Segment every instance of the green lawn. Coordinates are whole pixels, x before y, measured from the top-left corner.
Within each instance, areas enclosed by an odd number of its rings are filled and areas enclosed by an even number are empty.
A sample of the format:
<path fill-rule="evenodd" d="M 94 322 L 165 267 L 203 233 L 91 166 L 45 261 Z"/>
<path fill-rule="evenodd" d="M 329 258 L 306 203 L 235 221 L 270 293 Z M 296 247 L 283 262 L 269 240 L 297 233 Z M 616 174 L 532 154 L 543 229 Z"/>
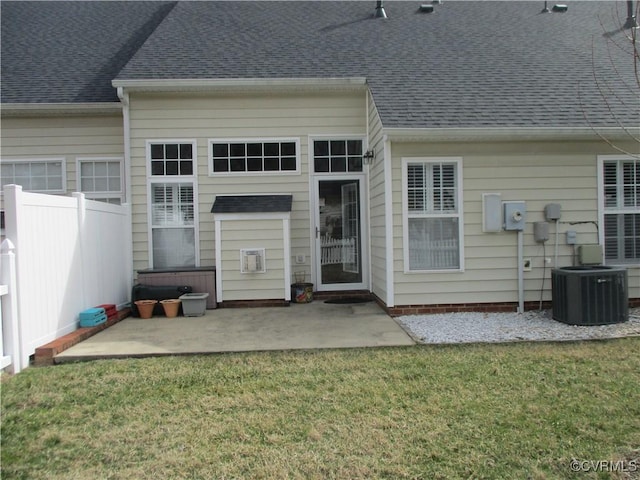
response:
<path fill-rule="evenodd" d="M 638 478 L 638 472 L 596 472 L 601 461 L 618 462 L 628 470 L 640 462 L 640 337 L 620 340 L 548 344 L 478 345 L 238 354 L 105 361 L 30 369 L 2 381 L 2 479 L 165 479 L 298 478 L 302 479 L 407 478 L 442 479 L 469 478 L 513 479 L 604 478 Z M 572 458 L 592 471 L 571 472 Z"/>

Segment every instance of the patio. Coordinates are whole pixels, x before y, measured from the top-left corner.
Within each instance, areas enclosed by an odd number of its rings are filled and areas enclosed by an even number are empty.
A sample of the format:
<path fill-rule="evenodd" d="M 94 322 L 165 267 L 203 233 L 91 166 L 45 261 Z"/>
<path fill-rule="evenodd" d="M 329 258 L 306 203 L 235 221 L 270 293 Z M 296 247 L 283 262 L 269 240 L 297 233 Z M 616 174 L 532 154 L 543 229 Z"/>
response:
<path fill-rule="evenodd" d="M 415 343 L 405 331 L 374 302 L 354 304 L 328 304 L 318 300 L 307 304 L 293 304 L 289 307 L 251 308 L 226 308 L 206 311 L 205 316 L 168 318 L 156 316 L 151 319 L 127 318 L 55 356 L 55 363 L 108 358 L 136 357 L 252 351 L 392 346 L 407 346 Z"/>

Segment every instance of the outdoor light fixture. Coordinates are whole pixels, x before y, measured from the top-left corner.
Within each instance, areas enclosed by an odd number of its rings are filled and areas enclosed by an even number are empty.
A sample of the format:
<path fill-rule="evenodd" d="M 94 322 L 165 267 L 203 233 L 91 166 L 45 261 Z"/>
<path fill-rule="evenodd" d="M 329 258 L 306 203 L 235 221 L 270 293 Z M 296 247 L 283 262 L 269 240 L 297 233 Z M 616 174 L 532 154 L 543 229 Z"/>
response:
<path fill-rule="evenodd" d="M 375 151 L 373 150 L 367 150 L 363 155 L 362 160 L 363 158 L 363 163 L 366 165 L 372 164 L 375 157 Z"/>

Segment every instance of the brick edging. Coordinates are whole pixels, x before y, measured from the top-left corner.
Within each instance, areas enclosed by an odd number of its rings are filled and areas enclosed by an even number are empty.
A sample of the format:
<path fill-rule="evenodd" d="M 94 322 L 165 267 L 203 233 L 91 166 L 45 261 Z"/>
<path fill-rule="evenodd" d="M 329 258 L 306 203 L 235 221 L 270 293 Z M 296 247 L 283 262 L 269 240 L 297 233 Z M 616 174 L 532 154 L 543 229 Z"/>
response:
<path fill-rule="evenodd" d="M 76 330 L 55 340 L 35 349 L 34 360 L 33 364 L 36 366 L 47 366 L 54 365 L 54 356 L 103 330 L 117 323 L 132 314 L 130 308 L 125 308 L 108 318 L 105 323 L 91 327 L 80 327 Z"/>

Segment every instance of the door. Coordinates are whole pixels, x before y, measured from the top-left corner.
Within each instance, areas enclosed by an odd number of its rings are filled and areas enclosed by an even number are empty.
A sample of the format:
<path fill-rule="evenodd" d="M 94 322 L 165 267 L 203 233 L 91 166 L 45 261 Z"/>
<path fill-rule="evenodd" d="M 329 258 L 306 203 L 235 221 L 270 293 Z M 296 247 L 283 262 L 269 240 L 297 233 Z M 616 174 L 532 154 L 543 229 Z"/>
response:
<path fill-rule="evenodd" d="M 316 284 L 318 290 L 346 290 L 367 288 L 363 262 L 364 243 L 362 236 L 363 226 L 362 178 L 355 176 L 317 177 L 315 181 L 315 218 Z"/>

